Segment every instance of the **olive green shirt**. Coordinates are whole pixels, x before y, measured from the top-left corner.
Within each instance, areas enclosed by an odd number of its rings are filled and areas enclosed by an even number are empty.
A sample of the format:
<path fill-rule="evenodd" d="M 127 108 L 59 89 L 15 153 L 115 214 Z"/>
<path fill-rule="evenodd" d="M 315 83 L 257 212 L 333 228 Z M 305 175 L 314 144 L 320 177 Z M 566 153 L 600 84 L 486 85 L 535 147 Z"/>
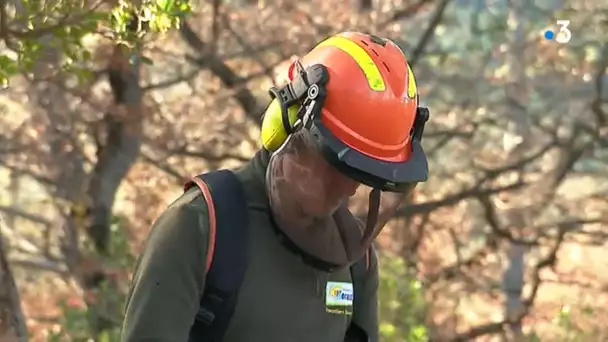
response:
<path fill-rule="evenodd" d="M 370 334 L 370 342 L 378 342 L 377 294 L 378 276 L 376 257 L 371 258 L 370 268 L 361 290 L 355 293 L 354 300 L 358 308 L 353 314 L 352 306 L 341 310 L 326 306 L 326 288 L 329 282 L 352 282 L 349 268 L 330 273 L 321 272 L 303 262 L 302 258 L 285 247 L 274 232 L 269 214 L 269 204 L 264 184 L 268 156 L 267 152 L 259 152 L 254 159 L 235 173 L 244 186 L 247 202 L 249 222 L 248 265 L 233 315 L 223 340 L 229 342 L 342 342 L 352 318 Z M 143 251 L 138 259 L 127 302 L 121 341 L 141 341 L 186 342 L 205 287 L 205 269 L 209 235 L 207 203 L 196 187 L 175 200 L 154 224 Z"/>

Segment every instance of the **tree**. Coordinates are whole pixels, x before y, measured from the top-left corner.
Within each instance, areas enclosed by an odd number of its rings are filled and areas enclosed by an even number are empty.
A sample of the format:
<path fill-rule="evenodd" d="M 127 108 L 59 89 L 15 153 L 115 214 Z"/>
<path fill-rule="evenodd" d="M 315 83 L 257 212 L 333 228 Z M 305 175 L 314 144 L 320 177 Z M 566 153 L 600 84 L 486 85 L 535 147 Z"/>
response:
<path fill-rule="evenodd" d="M 431 179 L 420 187 L 378 241 L 383 255 L 383 314 L 386 337 L 399 341 L 403 334 L 426 333 L 431 339 L 456 341 L 523 332 L 555 316 L 562 306 L 552 298 L 563 294 L 568 302 L 580 302 L 562 292 L 582 287 L 600 297 L 602 280 L 595 279 L 584 271 L 602 266 L 570 259 L 568 250 L 579 249 L 586 255 L 603 243 L 607 208 L 604 170 L 608 161 L 606 134 L 606 65 L 608 59 L 600 15 L 601 1 L 589 3 L 597 9 L 566 7 L 549 2 L 537 5 L 500 2 L 487 6 L 480 1 L 409 1 L 398 7 L 385 1 L 374 2 L 374 9 L 361 12 L 350 3 L 316 0 L 307 5 L 280 1 L 258 2 L 256 6 L 238 2 L 201 4 L 192 17 L 180 22 L 179 30 L 137 38 L 138 30 L 126 31 L 134 9 L 124 4 L 104 4 L 96 13 L 104 13 L 102 26 L 112 29 L 115 22 L 124 22 L 124 34 L 94 41 L 74 50 L 90 52 L 90 58 L 74 59 L 85 62 L 66 64 L 67 49 L 54 47 L 45 35 L 30 35 L 40 53 L 23 50 L 22 55 L 41 55 L 30 69 L 29 77 L 12 76 L 11 86 L 0 104 L 9 115 L 0 117 L 0 166 L 18 175 L 22 193 L 43 193 L 42 199 L 11 206 L 0 203 L 0 210 L 16 216 L 14 233 L 7 238 L 13 247 L 10 260 L 14 268 L 58 273 L 57 278 L 76 280 L 85 293 L 87 310 L 107 307 L 97 295 L 109 281 L 123 292 L 130 263 L 126 253 L 115 253 L 116 244 L 138 246 L 157 213 L 173 199 L 185 177 L 208 169 L 240 165 L 257 149 L 257 126 L 267 100 L 266 88 L 277 81 L 292 58 L 302 54 L 327 35 L 352 28 L 391 37 L 400 44 L 414 66 L 422 96 L 433 112 L 423 142 L 431 160 Z M 554 18 L 569 18 L 574 39 L 567 46 L 544 40 L 539 32 L 553 26 Z M 109 310 L 88 329 L 99 332 L 120 322 L 119 310 Z M 572 324 L 591 324 L 588 318 L 572 316 Z M 516 309 L 503 314 L 507 296 Z M 125 17 L 107 17 L 117 7 Z M 145 18 L 145 2 L 137 19 Z M 550 331 L 537 333 L 550 339 Z M 59 41 L 70 41 L 66 32 Z M 154 62 L 146 65 L 144 55 Z"/>
<path fill-rule="evenodd" d="M 0 340 L 7 341 L 24 342 L 28 340 L 28 335 L 24 317 L 21 308 L 21 303 L 18 291 L 15 284 L 10 265 L 9 265 L 1 232 L 5 229 L 4 222 L 0 219 Z"/>
<path fill-rule="evenodd" d="M 49 45 L 61 51 L 60 67 L 52 72 L 64 71 L 82 73 L 87 71 L 91 60 L 92 51 L 86 46 L 85 40 L 98 35 L 112 42 L 128 46 L 138 45 L 147 32 L 163 33 L 177 26 L 181 18 L 190 12 L 190 2 L 161 0 L 155 1 L 146 0 L 133 2 L 119 1 L 77 1 L 43 2 L 14 0 L 14 1 L 5 0 L 0 3 L 0 38 L 4 43 L 6 49 L 0 59 L 0 82 L 7 87 L 9 77 L 22 73 L 31 73 L 35 70 L 36 61 L 47 53 Z"/>

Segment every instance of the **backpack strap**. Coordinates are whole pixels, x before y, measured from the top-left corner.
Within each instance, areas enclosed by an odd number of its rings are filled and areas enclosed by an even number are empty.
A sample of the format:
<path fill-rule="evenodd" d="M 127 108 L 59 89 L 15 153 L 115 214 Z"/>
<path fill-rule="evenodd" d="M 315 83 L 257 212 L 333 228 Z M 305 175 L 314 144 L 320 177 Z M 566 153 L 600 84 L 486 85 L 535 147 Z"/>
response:
<path fill-rule="evenodd" d="M 365 282 L 367 278 L 373 251 L 371 247 L 370 247 L 363 257 L 350 267 L 351 274 L 355 296 L 356 297 L 358 292 L 363 291 L 362 286 Z M 357 324 L 354 320 L 355 315 L 354 314 L 358 309 L 357 300 L 354 301 L 353 313 L 350 324 L 345 336 L 344 342 L 369 342 L 369 335 L 364 328 Z"/>
<path fill-rule="evenodd" d="M 194 177 L 185 186 L 186 190 L 198 185 L 207 203 L 210 229 L 205 289 L 200 302 L 200 307 L 190 332 L 189 341 L 221 341 L 226 331 L 235 307 L 239 289 L 244 277 L 247 266 L 247 255 L 248 229 L 247 208 L 245 194 L 241 183 L 234 173 L 228 170 L 220 170 Z"/>

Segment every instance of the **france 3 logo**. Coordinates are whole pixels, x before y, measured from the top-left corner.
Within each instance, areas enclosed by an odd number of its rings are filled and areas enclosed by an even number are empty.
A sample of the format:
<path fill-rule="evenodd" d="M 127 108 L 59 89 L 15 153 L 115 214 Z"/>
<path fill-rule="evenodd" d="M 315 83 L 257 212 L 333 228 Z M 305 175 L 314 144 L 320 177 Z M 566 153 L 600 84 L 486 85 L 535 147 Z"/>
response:
<path fill-rule="evenodd" d="M 569 28 L 570 20 L 557 20 L 555 24 L 559 27 L 557 33 L 552 30 L 546 30 L 544 33 L 544 37 L 548 40 L 555 40 L 557 43 L 562 44 L 568 43 L 572 39 L 572 34 Z"/>

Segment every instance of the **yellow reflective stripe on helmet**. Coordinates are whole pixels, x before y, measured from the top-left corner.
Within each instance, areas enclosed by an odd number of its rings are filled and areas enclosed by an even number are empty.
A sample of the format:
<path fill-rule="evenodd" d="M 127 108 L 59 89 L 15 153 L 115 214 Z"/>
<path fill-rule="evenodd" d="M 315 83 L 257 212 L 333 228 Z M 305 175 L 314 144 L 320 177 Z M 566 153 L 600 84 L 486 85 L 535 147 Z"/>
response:
<path fill-rule="evenodd" d="M 317 45 L 316 47 L 333 46 L 338 48 L 350 55 L 358 64 L 364 73 L 371 89 L 377 91 L 384 91 L 386 88 L 384 80 L 376 64 L 365 50 L 360 46 L 358 44 L 347 38 L 338 36 L 334 36 L 329 38 Z"/>
<path fill-rule="evenodd" d="M 408 87 L 407 94 L 408 98 L 413 99 L 416 97 L 417 93 L 417 87 L 414 74 L 410 67 L 408 62 L 407 68 L 408 66 Z"/>

